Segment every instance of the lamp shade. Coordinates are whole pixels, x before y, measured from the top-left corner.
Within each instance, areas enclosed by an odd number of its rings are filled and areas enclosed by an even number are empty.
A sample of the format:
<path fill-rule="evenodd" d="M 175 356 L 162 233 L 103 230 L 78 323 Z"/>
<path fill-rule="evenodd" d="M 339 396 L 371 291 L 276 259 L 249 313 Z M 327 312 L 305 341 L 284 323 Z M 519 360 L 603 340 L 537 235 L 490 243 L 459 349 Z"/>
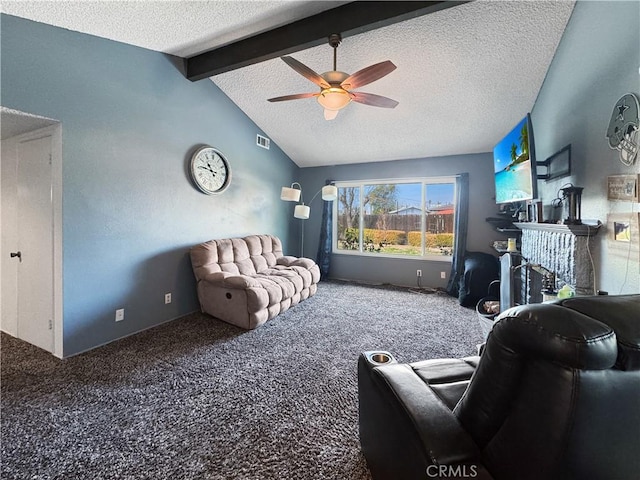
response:
<path fill-rule="evenodd" d="M 336 186 L 334 185 L 327 185 L 323 187 L 322 188 L 322 199 L 326 201 L 333 201 L 337 199 L 338 191 Z"/>
<path fill-rule="evenodd" d="M 295 206 L 294 212 L 294 216 L 295 218 L 304 219 L 308 219 L 310 214 L 310 207 L 306 205 L 302 204 L 300 204 Z"/>
<path fill-rule="evenodd" d="M 347 91 L 338 87 L 333 87 L 322 90 L 321 94 L 317 98 L 318 102 L 326 109 L 331 110 L 340 110 L 350 103 L 351 98 Z"/>
<path fill-rule="evenodd" d="M 300 199 L 301 194 L 301 190 L 299 189 L 288 187 L 282 187 L 281 192 L 281 200 L 298 202 Z"/>
<path fill-rule="evenodd" d="M 334 110 L 324 109 L 324 116 L 325 120 L 332 120 L 336 118 L 338 114 L 338 110 Z"/>

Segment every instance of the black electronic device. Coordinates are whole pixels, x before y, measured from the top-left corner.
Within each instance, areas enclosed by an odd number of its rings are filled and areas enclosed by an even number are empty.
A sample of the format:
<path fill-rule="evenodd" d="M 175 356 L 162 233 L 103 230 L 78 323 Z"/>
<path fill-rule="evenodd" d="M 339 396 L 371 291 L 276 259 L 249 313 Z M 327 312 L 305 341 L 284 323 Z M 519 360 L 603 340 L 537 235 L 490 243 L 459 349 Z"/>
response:
<path fill-rule="evenodd" d="M 535 154 L 531 116 L 527 114 L 494 148 L 494 179 L 497 204 L 519 203 L 522 205 L 527 201 L 537 197 L 537 183 Z"/>

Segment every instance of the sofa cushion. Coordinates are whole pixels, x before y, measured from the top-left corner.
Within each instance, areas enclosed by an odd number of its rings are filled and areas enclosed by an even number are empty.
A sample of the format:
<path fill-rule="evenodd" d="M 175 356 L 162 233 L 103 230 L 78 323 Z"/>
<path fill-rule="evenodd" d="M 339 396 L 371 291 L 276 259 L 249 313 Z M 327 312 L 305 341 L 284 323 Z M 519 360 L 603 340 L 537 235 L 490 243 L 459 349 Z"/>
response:
<path fill-rule="evenodd" d="M 475 371 L 479 357 L 468 357 L 463 359 L 433 359 L 417 362 L 410 364 L 416 375 L 429 385 L 442 402 L 452 410 L 460 399 L 468 386 L 471 377 Z"/>
<path fill-rule="evenodd" d="M 253 235 L 245 238 L 249 253 L 254 263 L 256 271 L 259 272 L 268 267 L 275 265 L 277 259 L 283 255 L 282 246 L 281 242 L 279 238 L 267 235 Z"/>

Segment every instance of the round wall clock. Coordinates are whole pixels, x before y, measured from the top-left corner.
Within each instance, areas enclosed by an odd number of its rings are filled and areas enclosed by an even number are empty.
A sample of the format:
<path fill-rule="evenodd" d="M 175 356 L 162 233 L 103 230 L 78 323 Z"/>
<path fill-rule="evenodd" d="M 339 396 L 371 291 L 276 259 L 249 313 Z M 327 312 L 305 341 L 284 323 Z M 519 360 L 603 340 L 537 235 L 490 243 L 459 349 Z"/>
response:
<path fill-rule="evenodd" d="M 209 146 L 202 146 L 192 155 L 190 168 L 192 178 L 197 187 L 204 193 L 209 195 L 222 193 L 229 185 L 231 180 L 231 170 L 228 161 L 221 152 L 214 148 Z"/>

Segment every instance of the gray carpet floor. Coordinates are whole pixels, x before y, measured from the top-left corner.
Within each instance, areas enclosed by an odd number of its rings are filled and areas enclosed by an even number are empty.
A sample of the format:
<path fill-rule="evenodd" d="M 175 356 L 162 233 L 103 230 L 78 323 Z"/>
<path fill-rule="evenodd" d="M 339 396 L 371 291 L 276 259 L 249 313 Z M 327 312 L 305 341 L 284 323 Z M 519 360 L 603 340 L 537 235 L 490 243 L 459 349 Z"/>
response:
<path fill-rule="evenodd" d="M 400 362 L 471 355 L 482 337 L 475 311 L 458 306 L 457 299 L 440 293 L 416 294 L 405 289 L 373 287 L 337 282 L 321 282 L 317 294 L 254 331 L 244 331 L 201 314 L 193 314 L 64 361 L 2 333 L 1 358 L 1 479 L 309 479 L 370 480 L 358 441 L 357 357 L 362 351 L 380 349 L 391 351 Z"/>

